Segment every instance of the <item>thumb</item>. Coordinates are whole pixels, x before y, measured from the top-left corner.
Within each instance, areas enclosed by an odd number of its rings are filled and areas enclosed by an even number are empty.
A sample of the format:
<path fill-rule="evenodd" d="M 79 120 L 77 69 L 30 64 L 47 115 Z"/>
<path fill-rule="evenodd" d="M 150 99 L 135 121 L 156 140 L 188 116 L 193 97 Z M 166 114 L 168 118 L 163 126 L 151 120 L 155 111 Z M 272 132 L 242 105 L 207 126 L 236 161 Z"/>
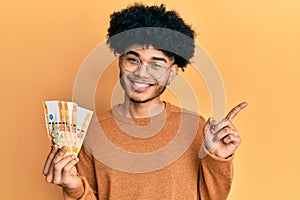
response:
<path fill-rule="evenodd" d="M 215 124 L 216 124 L 216 120 L 212 117 L 210 117 L 207 121 L 204 127 L 204 132 L 207 133 L 209 132 L 207 131 L 212 131 L 213 132 Z"/>

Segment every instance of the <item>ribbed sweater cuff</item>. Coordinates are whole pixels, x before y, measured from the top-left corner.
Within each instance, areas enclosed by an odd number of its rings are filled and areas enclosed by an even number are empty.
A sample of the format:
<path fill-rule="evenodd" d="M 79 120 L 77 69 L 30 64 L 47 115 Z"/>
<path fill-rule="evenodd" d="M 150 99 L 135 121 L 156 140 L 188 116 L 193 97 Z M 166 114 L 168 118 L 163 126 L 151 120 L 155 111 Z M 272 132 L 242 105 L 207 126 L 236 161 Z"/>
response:
<path fill-rule="evenodd" d="M 222 158 L 210 153 L 207 149 L 206 151 L 206 148 L 202 147 L 202 148 L 199 154 L 199 157 L 203 159 L 205 158 L 206 159 L 212 159 L 218 161 L 228 162 L 232 162 L 234 157 L 234 154 L 226 158 Z"/>

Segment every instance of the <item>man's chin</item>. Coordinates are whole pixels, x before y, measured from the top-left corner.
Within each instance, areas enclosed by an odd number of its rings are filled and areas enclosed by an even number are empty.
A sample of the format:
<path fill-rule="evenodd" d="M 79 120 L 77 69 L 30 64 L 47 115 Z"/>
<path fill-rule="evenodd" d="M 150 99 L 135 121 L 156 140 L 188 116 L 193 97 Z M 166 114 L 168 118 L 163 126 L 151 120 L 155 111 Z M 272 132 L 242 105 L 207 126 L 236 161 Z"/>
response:
<path fill-rule="evenodd" d="M 129 98 L 131 102 L 136 103 L 145 103 L 150 101 L 155 98 L 155 97 L 147 99 L 140 99 L 132 97 Z"/>
<path fill-rule="evenodd" d="M 145 103 L 149 102 L 158 97 L 162 94 L 160 93 L 152 97 L 143 99 L 136 97 L 132 97 L 134 96 L 129 97 L 130 101 L 134 103 Z"/>
<path fill-rule="evenodd" d="M 159 91 L 158 89 L 156 92 L 156 94 L 154 94 L 154 95 L 147 98 L 146 99 L 144 95 L 144 97 L 134 96 L 137 94 L 127 95 L 127 96 L 130 100 L 131 102 L 136 103 L 145 103 L 150 101 L 158 97 L 163 93 L 166 88 L 167 87 L 161 87 Z"/>
<path fill-rule="evenodd" d="M 138 94 L 133 93 L 131 96 L 127 96 L 131 102 L 136 103 L 146 103 L 158 97 L 160 94 L 153 95 L 149 96 Z"/>

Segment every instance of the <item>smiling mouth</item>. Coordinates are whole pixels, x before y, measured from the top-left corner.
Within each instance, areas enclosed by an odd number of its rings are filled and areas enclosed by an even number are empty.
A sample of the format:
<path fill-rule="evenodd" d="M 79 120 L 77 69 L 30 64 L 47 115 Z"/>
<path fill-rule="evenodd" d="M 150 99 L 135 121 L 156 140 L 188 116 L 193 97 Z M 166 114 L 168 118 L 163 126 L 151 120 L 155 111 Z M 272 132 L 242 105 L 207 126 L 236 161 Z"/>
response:
<path fill-rule="evenodd" d="M 130 79 L 131 87 L 135 92 L 143 92 L 150 88 L 150 87 L 155 85 L 157 84 L 143 83 L 132 81 Z"/>

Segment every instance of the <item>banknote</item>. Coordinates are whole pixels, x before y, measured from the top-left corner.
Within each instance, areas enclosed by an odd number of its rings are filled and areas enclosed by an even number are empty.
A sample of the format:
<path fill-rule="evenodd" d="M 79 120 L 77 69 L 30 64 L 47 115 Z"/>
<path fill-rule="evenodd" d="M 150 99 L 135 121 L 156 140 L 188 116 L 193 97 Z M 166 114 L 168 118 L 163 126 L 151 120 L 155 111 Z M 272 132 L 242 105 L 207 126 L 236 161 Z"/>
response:
<path fill-rule="evenodd" d="M 65 101 L 57 100 L 53 100 L 49 101 L 43 101 L 43 105 L 46 125 L 48 135 L 51 140 L 53 144 L 57 144 L 60 148 L 67 145 L 68 149 L 66 155 L 74 154 L 77 156 L 79 152 L 86 134 L 87 130 L 93 114 L 93 111 L 83 108 L 79 106 L 74 102 Z"/>

